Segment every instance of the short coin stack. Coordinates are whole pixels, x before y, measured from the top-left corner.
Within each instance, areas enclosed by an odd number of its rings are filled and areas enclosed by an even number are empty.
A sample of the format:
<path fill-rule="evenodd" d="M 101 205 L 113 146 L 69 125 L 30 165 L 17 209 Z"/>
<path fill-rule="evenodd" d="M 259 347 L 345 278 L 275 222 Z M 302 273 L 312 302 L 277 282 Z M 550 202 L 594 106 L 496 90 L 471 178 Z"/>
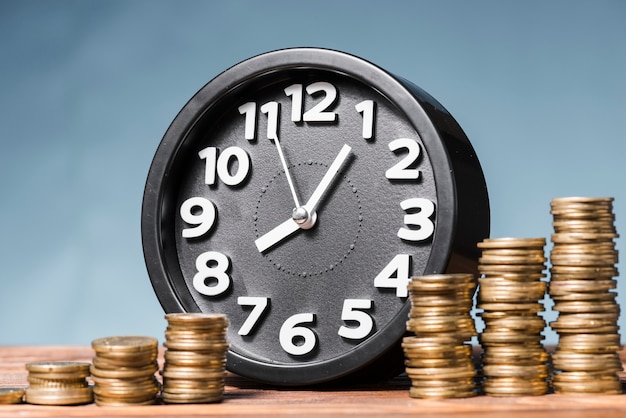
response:
<path fill-rule="evenodd" d="M 43 405 L 72 405 L 85 404 L 93 402 L 93 393 L 86 379 L 89 374 L 89 363 L 75 362 L 54 361 L 52 362 L 39 362 L 27 363 L 28 377 L 29 386 L 26 390 L 25 397 L 27 403 Z"/>
<path fill-rule="evenodd" d="M 615 394 L 622 392 L 617 374 L 622 368 L 618 352 L 621 348 L 617 322 L 620 311 L 615 292 L 617 271 L 616 265 L 618 256 L 613 239 L 618 237 L 614 225 L 614 216 L 612 208 L 613 198 L 596 198 L 573 197 L 553 199 L 551 203 L 554 231 L 552 238 L 550 295 L 555 302 L 554 310 L 560 312 L 557 320 L 551 323 L 552 328 L 560 335 L 558 348 L 553 357 L 555 373 L 551 382 L 556 393 L 590 393 Z"/>
<path fill-rule="evenodd" d="M 95 384 L 94 388 L 95 400 L 99 406 L 147 405 L 156 403 L 160 386 L 155 374 L 158 369 L 157 357 L 158 345 L 158 340 L 152 337 L 134 336 L 117 336 L 97 339 L 92 342 L 92 346 L 96 354 L 91 367 L 92 378 Z"/>
<path fill-rule="evenodd" d="M 541 301 L 544 297 L 547 285 L 543 280 L 546 260 L 544 253 L 545 238 L 499 238 L 486 239 L 477 245 L 483 251 L 479 262 L 480 276 L 477 307 L 483 311 L 480 315 L 485 323 L 485 328 L 479 337 L 483 350 L 482 358 L 483 390 L 489 396 L 532 396 L 546 394 L 548 390 L 549 356 L 542 343 L 542 333 L 546 327 L 545 320 L 539 314 L 543 309 Z"/>
<path fill-rule="evenodd" d="M 228 346 L 226 335 L 228 324 L 226 316 L 222 314 L 198 313 L 174 313 L 165 315 L 168 325 L 165 334 L 166 340 L 164 344 L 166 348 L 164 368 L 162 372 L 163 380 L 163 388 L 162 395 L 165 403 L 209 403 L 220 402 L 223 398 L 225 373 L 226 353 Z"/>
<path fill-rule="evenodd" d="M 25 388 L 4 388 L 0 388 L 0 404 L 17 404 L 22 403 L 25 393 Z"/>
<path fill-rule="evenodd" d="M 475 334 L 474 322 L 470 315 L 476 284 L 473 274 L 443 274 L 413 277 L 408 285 L 411 303 L 411 310 L 406 329 L 416 335 L 403 338 L 402 346 L 405 356 L 406 371 L 412 383 L 409 394 L 416 398 L 450 398 L 471 397 L 477 394 L 475 384 L 476 371 L 472 359 L 472 345 L 467 343 Z"/>

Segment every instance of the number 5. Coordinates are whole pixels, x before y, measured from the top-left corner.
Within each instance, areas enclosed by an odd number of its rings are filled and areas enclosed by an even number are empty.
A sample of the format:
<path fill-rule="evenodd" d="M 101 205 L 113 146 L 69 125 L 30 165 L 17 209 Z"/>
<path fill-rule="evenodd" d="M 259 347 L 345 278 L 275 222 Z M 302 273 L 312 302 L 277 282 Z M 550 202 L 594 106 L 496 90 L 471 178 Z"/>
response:
<path fill-rule="evenodd" d="M 367 337 L 375 326 L 372 318 L 368 313 L 361 311 L 364 310 L 371 309 L 373 301 L 365 299 L 346 299 L 344 302 L 341 319 L 345 321 L 355 321 L 360 324 L 356 327 L 347 327 L 342 325 L 338 330 L 338 334 L 344 338 L 357 340 Z"/>

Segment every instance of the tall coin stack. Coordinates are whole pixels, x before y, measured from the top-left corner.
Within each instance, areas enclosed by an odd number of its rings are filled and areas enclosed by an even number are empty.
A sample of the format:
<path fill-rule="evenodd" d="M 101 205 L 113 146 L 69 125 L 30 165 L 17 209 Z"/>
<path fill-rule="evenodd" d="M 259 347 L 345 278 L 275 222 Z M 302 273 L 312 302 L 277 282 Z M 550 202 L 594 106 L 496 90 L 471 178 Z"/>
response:
<path fill-rule="evenodd" d="M 73 405 L 84 404 L 93 402 L 93 392 L 86 379 L 89 374 L 89 363 L 77 362 L 53 361 L 51 362 L 37 362 L 27 363 L 28 377 L 29 386 L 25 392 L 25 398 L 27 403 L 43 405 Z"/>
<path fill-rule="evenodd" d="M 118 336 L 97 339 L 92 342 L 92 347 L 96 352 L 90 369 L 94 383 L 95 404 L 105 406 L 147 405 L 156 403 L 160 385 L 154 373 L 158 370 L 157 356 L 158 348 L 158 340 L 152 337 L 134 336 Z"/>
<path fill-rule="evenodd" d="M 613 240 L 618 237 L 614 224 L 613 198 L 594 198 L 572 197 L 553 199 L 551 203 L 554 231 L 552 238 L 554 244 L 551 254 L 551 277 L 549 293 L 555 302 L 554 310 L 559 312 L 558 318 L 550 326 L 560 335 L 558 348 L 553 357 L 555 373 L 551 382 L 556 393 L 594 393 L 613 394 L 622 393 L 617 373 L 622 367 L 618 352 L 621 348 L 617 322 L 620 311 L 615 292 L 616 284 L 618 254 Z"/>
<path fill-rule="evenodd" d="M 544 310 L 541 301 L 545 295 L 547 284 L 543 281 L 546 259 L 544 254 L 545 238 L 499 238 L 482 240 L 478 245 L 482 252 L 479 262 L 479 286 L 477 307 L 483 311 L 480 315 L 484 321 L 485 328 L 479 337 L 483 350 L 482 358 L 483 390 L 489 396 L 532 396 L 546 394 L 548 390 L 549 356 L 542 343 L 542 334 L 546 325 L 544 318 L 538 314 Z"/>
<path fill-rule="evenodd" d="M 406 371 L 411 381 L 410 396 L 417 398 L 453 398 L 476 396 L 475 383 L 476 372 L 472 359 L 472 346 L 467 342 L 476 334 L 474 322 L 470 315 L 476 284 L 473 274 L 443 274 L 413 277 L 408 285 L 411 304 L 411 308 L 406 330 L 416 335 L 403 338 L 402 346 L 405 356 Z"/>
<path fill-rule="evenodd" d="M 209 403 L 220 402 L 223 398 L 225 379 L 226 352 L 229 346 L 226 337 L 228 323 L 226 315 L 205 313 L 173 313 L 165 315 L 168 325 L 165 334 L 166 340 L 164 344 L 166 348 L 164 368 L 162 372 L 163 380 L 163 400 L 168 403 Z"/>

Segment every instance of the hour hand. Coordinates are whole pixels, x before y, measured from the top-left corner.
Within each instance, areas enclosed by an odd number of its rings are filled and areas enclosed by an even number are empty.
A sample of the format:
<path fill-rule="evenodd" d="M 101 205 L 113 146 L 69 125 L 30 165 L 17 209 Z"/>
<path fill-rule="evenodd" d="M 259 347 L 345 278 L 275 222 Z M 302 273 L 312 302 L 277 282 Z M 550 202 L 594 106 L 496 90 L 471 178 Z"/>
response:
<path fill-rule="evenodd" d="M 255 241 L 258 251 L 262 253 L 268 249 L 289 236 L 297 231 L 301 227 L 291 218 L 288 219 L 260 237 Z"/>

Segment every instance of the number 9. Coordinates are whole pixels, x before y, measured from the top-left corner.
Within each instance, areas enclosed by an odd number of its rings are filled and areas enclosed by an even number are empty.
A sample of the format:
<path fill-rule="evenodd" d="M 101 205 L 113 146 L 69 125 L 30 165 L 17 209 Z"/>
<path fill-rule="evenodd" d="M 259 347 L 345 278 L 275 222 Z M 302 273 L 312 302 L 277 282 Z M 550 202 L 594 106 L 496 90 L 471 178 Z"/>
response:
<path fill-rule="evenodd" d="M 180 214 L 182 219 L 188 224 L 197 226 L 190 228 L 186 228 L 182 230 L 182 238 L 193 238 L 201 236 L 210 230 L 214 224 L 217 214 L 216 206 L 208 199 L 200 197 L 192 197 L 183 202 L 180 208 Z M 201 213 L 195 213 L 194 208 L 201 208 Z"/>

